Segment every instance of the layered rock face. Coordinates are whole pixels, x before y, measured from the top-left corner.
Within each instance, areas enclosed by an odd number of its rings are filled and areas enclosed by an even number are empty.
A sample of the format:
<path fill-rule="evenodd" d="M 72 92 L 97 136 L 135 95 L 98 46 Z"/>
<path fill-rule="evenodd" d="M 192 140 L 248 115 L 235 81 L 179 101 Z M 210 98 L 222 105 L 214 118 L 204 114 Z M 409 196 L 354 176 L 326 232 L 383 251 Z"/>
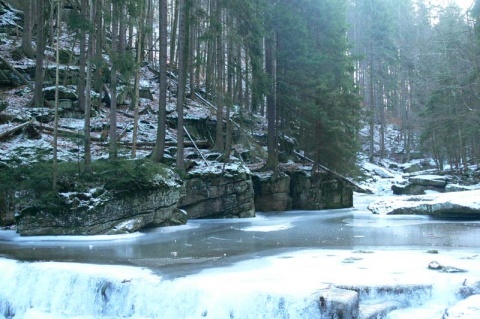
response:
<path fill-rule="evenodd" d="M 255 196 L 255 208 L 259 211 L 281 211 L 290 210 L 292 206 L 292 199 L 290 195 L 290 176 L 282 172 L 275 179 L 272 175 L 272 172 L 264 172 L 260 173 L 253 173 L 252 178 Z"/>
<path fill-rule="evenodd" d="M 132 191 L 113 192 L 102 188 L 96 188 L 84 193 L 73 192 L 69 193 L 59 193 L 63 198 L 61 205 L 45 207 L 33 206 L 24 209 L 15 217 L 18 232 L 23 236 L 40 235 L 86 235 L 131 233 L 147 227 L 181 225 L 187 223 L 187 217 L 185 213 L 177 208 L 177 202 L 184 193 L 184 187 L 176 182 L 171 181 L 167 184 L 152 184 L 148 188 Z"/>
<path fill-rule="evenodd" d="M 409 183 L 405 185 L 392 185 L 392 190 L 395 195 L 420 195 L 425 194 L 425 190 L 431 190 L 440 192 L 444 192 L 447 185 L 447 181 L 446 177 L 442 176 L 434 175 L 422 175 L 411 177 L 408 181 Z"/>
<path fill-rule="evenodd" d="M 303 170 L 301 171 L 295 171 L 291 173 L 291 185 L 292 209 L 310 210 L 333 209 L 352 207 L 353 205 L 353 191 L 351 187 L 327 173 L 312 173 Z"/>
<path fill-rule="evenodd" d="M 255 217 L 255 212 L 253 188 L 250 171 L 247 167 L 240 163 L 232 163 L 224 165 L 223 163 L 211 163 L 209 167 L 203 167 L 191 170 L 186 178 L 185 183 L 186 194 L 179 199 L 178 207 L 186 211 L 189 219 L 208 218 L 238 218 Z"/>
<path fill-rule="evenodd" d="M 348 185 L 326 173 L 313 174 L 302 170 L 288 171 L 273 178 L 272 173 L 253 173 L 242 163 L 229 163 L 209 162 L 209 166 L 192 168 L 182 182 L 172 177 L 151 176 L 152 182 L 143 185 L 139 188 L 124 190 L 128 185 L 113 189 L 103 186 L 98 186 L 85 192 L 72 192 L 59 193 L 61 201 L 55 205 L 33 204 L 20 211 L 15 218 L 18 232 L 23 236 L 40 235 L 85 235 L 130 233 L 149 227 L 180 225 L 185 224 L 188 219 L 211 218 L 246 218 L 255 216 L 255 209 L 262 211 L 282 211 L 294 209 L 314 210 L 349 207 L 353 206 L 353 191 Z"/>
<path fill-rule="evenodd" d="M 258 211 L 282 211 L 291 209 L 306 210 L 317 210 L 353 207 L 353 191 L 351 187 L 345 183 L 327 173 L 312 173 L 308 171 L 297 169 L 299 170 L 290 170 L 275 177 L 272 172 L 262 173 L 253 173 L 253 179 L 255 194 L 255 206 Z"/>

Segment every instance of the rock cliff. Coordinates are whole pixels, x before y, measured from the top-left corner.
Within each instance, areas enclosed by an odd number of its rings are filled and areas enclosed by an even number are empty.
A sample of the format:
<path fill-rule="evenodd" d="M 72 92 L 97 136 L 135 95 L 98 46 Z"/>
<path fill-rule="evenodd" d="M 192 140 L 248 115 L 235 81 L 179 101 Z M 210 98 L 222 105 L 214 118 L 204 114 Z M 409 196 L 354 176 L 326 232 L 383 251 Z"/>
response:
<path fill-rule="evenodd" d="M 208 167 L 200 167 L 190 170 L 185 180 L 185 184 L 186 194 L 179 199 L 178 207 L 186 211 L 189 219 L 206 218 L 242 218 L 255 216 L 254 197 L 253 189 L 250 170 L 241 163 L 232 163 L 226 164 L 215 162 L 211 162 Z"/>
<path fill-rule="evenodd" d="M 177 203 L 184 192 L 184 187 L 174 178 L 173 173 L 163 176 L 155 175 L 150 179 L 150 183 L 134 190 L 110 190 L 103 187 L 93 188 L 86 192 L 69 192 L 59 193 L 60 197 L 55 204 L 36 204 L 30 205 L 19 212 L 15 217 L 18 232 L 23 236 L 40 235 L 87 235 L 131 233 L 147 227 L 178 225 L 187 223 L 187 214 L 177 208 Z"/>

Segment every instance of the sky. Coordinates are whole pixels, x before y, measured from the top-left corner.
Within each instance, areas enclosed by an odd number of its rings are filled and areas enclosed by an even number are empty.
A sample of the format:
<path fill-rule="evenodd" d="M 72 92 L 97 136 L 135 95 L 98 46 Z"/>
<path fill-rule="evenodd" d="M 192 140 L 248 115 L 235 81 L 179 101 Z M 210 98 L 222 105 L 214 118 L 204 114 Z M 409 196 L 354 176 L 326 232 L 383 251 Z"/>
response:
<path fill-rule="evenodd" d="M 475 0 L 432 0 L 432 2 L 437 2 L 445 4 L 448 4 L 449 2 L 453 2 L 455 3 L 464 10 L 466 10 L 470 8 L 473 5 L 474 1 Z"/>
<path fill-rule="evenodd" d="M 455 0 L 458 5 L 462 8 L 464 9 L 468 9 L 473 5 L 474 1 L 475 0 Z"/>

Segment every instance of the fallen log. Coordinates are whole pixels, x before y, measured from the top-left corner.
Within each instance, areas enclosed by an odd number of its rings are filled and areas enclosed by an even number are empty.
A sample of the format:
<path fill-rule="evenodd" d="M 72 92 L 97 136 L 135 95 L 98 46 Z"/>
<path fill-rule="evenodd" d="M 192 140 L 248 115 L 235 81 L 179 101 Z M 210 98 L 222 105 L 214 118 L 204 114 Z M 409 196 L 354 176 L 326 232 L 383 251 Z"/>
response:
<path fill-rule="evenodd" d="M 84 136 L 83 131 L 75 131 L 59 128 L 58 127 L 57 131 L 59 135 L 65 135 L 69 136 L 82 137 Z M 34 123 L 33 125 L 40 130 L 44 131 L 48 134 L 53 134 L 54 132 L 54 128 L 49 126 L 43 125 L 37 124 L 39 123 Z M 96 142 L 104 142 L 106 138 L 100 137 L 90 136 L 90 140 Z"/>
<path fill-rule="evenodd" d="M 34 91 L 34 87 L 25 79 L 21 73 L 20 73 L 7 61 L 0 55 L 0 61 L 8 67 L 17 77 L 33 91 Z"/>
<path fill-rule="evenodd" d="M 197 148 L 206 149 L 210 148 L 211 144 L 207 141 L 196 141 L 195 144 Z M 139 147 L 155 147 L 155 142 L 138 142 L 135 144 Z M 119 142 L 118 145 L 121 145 L 129 147 L 133 146 L 132 142 L 128 142 L 124 141 L 125 142 Z M 184 144 L 185 147 L 195 147 L 193 143 L 191 142 L 185 141 Z M 165 146 L 175 146 L 178 144 L 175 142 L 167 142 L 166 141 Z M 110 145 L 107 143 L 101 143 L 97 145 L 107 147 Z"/>
<path fill-rule="evenodd" d="M 31 121 L 27 122 L 26 122 L 14 127 L 7 130 L 1 133 L 0 134 L 0 139 L 2 139 L 7 136 L 21 130 L 25 127 L 32 123 Z"/>
<path fill-rule="evenodd" d="M 316 164 L 318 167 L 327 172 L 339 178 L 344 181 L 353 186 L 356 191 L 362 193 L 370 194 L 373 193 L 369 190 L 362 187 L 356 183 L 344 176 L 324 166 L 319 163 L 316 163 L 311 159 L 295 151 L 294 150 L 294 154 L 298 156 L 300 158 L 312 164 Z"/>

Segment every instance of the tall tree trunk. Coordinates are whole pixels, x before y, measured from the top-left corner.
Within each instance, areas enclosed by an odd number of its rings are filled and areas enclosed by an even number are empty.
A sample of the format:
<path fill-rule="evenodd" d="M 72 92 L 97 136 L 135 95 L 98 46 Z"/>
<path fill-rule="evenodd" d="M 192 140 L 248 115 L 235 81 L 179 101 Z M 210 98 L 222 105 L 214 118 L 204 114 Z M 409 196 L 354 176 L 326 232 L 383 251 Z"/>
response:
<path fill-rule="evenodd" d="M 34 54 L 32 46 L 32 30 L 35 13 L 34 6 L 35 8 L 35 1 L 27 0 L 28 1 L 25 5 L 24 10 L 24 19 L 22 39 L 22 43 L 21 47 L 24 54 L 29 58 L 33 58 Z"/>
<path fill-rule="evenodd" d="M 125 4 L 122 0 L 119 4 L 120 8 L 119 9 L 121 18 L 119 22 L 118 44 L 118 51 L 120 55 L 124 55 L 126 51 L 126 26 L 125 28 L 126 19 L 124 18 L 126 15 L 126 11 Z"/>
<path fill-rule="evenodd" d="M 374 146 L 375 120 L 375 106 L 374 83 L 374 63 L 375 62 L 371 61 L 369 79 L 369 86 L 370 108 L 369 131 L 369 162 L 372 163 L 374 162 L 375 151 Z"/>
<path fill-rule="evenodd" d="M 275 171 L 276 172 L 278 168 L 277 143 L 276 116 L 276 83 L 275 60 L 275 53 L 274 49 L 275 43 L 275 37 L 274 33 L 267 36 L 265 40 L 265 68 L 270 81 L 269 90 L 267 97 L 267 122 L 268 120 L 267 129 L 268 130 L 267 137 L 267 141 L 268 157 L 266 167 Z"/>
<path fill-rule="evenodd" d="M 177 102 L 177 111 L 178 115 L 177 128 L 177 150 L 176 167 L 181 172 L 185 172 L 184 153 L 184 130 L 183 132 L 184 122 L 183 113 L 185 98 L 185 94 L 187 71 L 186 69 L 187 65 L 187 52 L 186 15 L 187 7 L 186 0 L 179 0 L 178 4 L 179 6 L 179 13 L 178 48 L 177 47 L 178 54 L 178 70 L 179 68 L 178 77 Z"/>
<path fill-rule="evenodd" d="M 57 40 L 56 45 L 56 61 L 55 84 L 55 100 L 54 123 L 53 146 L 53 164 L 52 189 L 54 192 L 57 191 L 58 169 L 58 132 L 59 110 L 59 82 L 60 74 L 59 76 L 60 60 L 59 55 L 60 50 L 59 45 L 60 41 L 61 25 L 60 15 L 61 11 L 61 0 L 58 0 L 57 5 L 57 15 L 56 19 L 57 25 L 57 31 L 56 36 Z"/>
<path fill-rule="evenodd" d="M 144 33 L 145 27 L 145 7 L 142 2 L 140 12 L 140 16 L 138 20 L 137 29 L 137 55 L 135 80 L 134 95 L 133 107 L 134 111 L 134 125 L 133 129 L 131 157 L 134 158 L 136 157 L 136 147 L 138 130 L 139 104 L 139 95 L 140 79 L 140 75 L 142 56 L 142 46 L 144 37 L 148 34 Z"/>
<path fill-rule="evenodd" d="M 82 26 L 79 31 L 79 45 L 80 49 L 79 64 L 79 79 L 77 87 L 77 91 L 79 104 L 79 108 L 83 113 L 85 110 L 85 89 L 86 67 L 86 62 L 87 58 L 86 53 L 86 29 Z M 82 0 L 80 5 L 80 9 L 83 21 L 88 21 L 88 0 Z"/>
<path fill-rule="evenodd" d="M 224 63 L 225 56 L 223 40 L 223 30 L 222 23 L 223 25 L 222 12 L 222 5 L 220 0 L 216 0 L 215 9 L 214 11 L 216 28 L 216 60 L 217 64 L 216 69 L 216 100 L 217 108 L 216 115 L 217 119 L 216 128 L 215 144 L 214 149 L 218 151 L 225 151 L 224 138 L 224 128 L 223 123 L 224 103 L 225 105 L 224 96 L 225 68 L 225 61 Z"/>
<path fill-rule="evenodd" d="M 54 28 L 55 22 L 55 16 L 56 10 L 54 1 L 50 1 L 50 8 L 48 11 L 49 15 L 47 23 L 48 27 L 47 40 L 48 45 L 53 48 L 54 46 L 55 32 Z"/>
<path fill-rule="evenodd" d="M 147 21 L 148 29 L 148 33 L 146 33 L 145 37 L 147 38 L 148 42 L 145 48 L 148 49 L 148 61 L 153 63 L 154 59 L 154 45 L 155 41 L 154 36 L 155 32 L 154 31 L 154 26 L 153 22 L 154 18 L 154 7 L 153 2 L 152 0 L 148 0 Z"/>
<path fill-rule="evenodd" d="M 35 75 L 35 87 L 33 101 L 33 106 L 38 107 L 43 107 L 44 105 L 43 85 L 44 79 L 44 70 L 43 66 L 45 45 L 45 15 L 44 0 L 37 0 L 37 25 L 36 48 L 36 57 L 35 64 L 36 62 Z"/>
<path fill-rule="evenodd" d="M 92 75 L 92 68 L 93 64 L 92 62 L 94 54 L 93 55 L 94 47 L 94 33 L 91 28 L 88 35 L 87 56 L 85 95 L 84 127 L 84 173 L 89 175 L 92 171 L 91 162 L 90 128 L 91 107 Z M 95 13 L 96 8 L 92 0 L 89 1 L 89 6 L 86 5 L 88 0 L 82 0 L 83 4 L 85 8 L 85 15 L 87 15 L 87 7 L 89 8 L 89 20 L 93 27 L 95 25 Z"/>
<path fill-rule="evenodd" d="M 169 56 L 170 62 L 170 68 L 175 69 L 177 63 L 175 58 L 176 56 L 176 51 L 175 51 L 177 39 L 177 32 L 179 13 L 179 0 L 175 0 L 174 4 L 174 8 L 172 8 L 173 20 L 173 24 L 171 28 L 170 54 Z M 181 1 L 185 2 L 185 0 Z"/>
<path fill-rule="evenodd" d="M 96 32 L 95 53 L 95 79 L 94 88 L 96 92 L 101 92 L 103 85 L 103 78 L 102 76 L 104 64 L 103 61 L 103 46 L 104 32 Z M 95 30 L 104 30 L 103 15 L 102 16 L 103 9 L 103 0 L 96 0 L 89 5 L 95 5 Z"/>
<path fill-rule="evenodd" d="M 195 12 L 195 4 L 196 6 L 195 0 L 191 0 L 191 7 L 189 11 L 191 12 L 190 16 L 189 21 L 190 19 L 190 27 L 189 34 L 190 38 L 189 43 L 190 47 L 189 52 L 188 64 L 189 76 L 190 76 L 189 81 L 190 92 L 189 96 L 192 101 L 196 100 L 195 99 L 195 65 L 196 41 L 197 43 L 196 35 L 196 31 L 197 23 L 193 21 L 195 18 L 192 13 Z"/>
<path fill-rule="evenodd" d="M 232 125 L 230 117 L 230 111 L 233 106 L 234 96 L 234 70 L 234 55 L 233 32 L 232 30 L 234 26 L 233 19 L 232 15 L 228 14 L 226 18 L 226 24 L 228 27 L 226 31 L 228 40 L 227 45 L 227 88 L 226 109 L 226 117 L 225 115 L 226 125 L 225 150 L 224 162 L 228 163 L 230 160 L 232 141 Z"/>
<path fill-rule="evenodd" d="M 117 121 L 116 113 L 117 109 L 117 63 L 116 59 L 118 55 L 117 49 L 118 29 L 118 3 L 114 2 L 113 4 L 112 25 L 112 33 L 111 56 L 113 60 L 111 72 L 111 89 L 110 87 L 111 94 L 110 117 L 109 144 L 109 158 L 113 160 L 117 160 L 117 135 L 116 131 Z"/>
<path fill-rule="evenodd" d="M 167 0 L 160 0 L 159 17 L 159 52 L 159 98 L 158 121 L 157 134 L 155 146 L 152 156 L 152 158 L 155 162 L 159 162 L 163 159 L 166 134 L 165 130 L 166 122 L 167 85 L 167 79 L 166 75 L 167 61 L 168 29 L 167 15 L 168 9 Z"/>

